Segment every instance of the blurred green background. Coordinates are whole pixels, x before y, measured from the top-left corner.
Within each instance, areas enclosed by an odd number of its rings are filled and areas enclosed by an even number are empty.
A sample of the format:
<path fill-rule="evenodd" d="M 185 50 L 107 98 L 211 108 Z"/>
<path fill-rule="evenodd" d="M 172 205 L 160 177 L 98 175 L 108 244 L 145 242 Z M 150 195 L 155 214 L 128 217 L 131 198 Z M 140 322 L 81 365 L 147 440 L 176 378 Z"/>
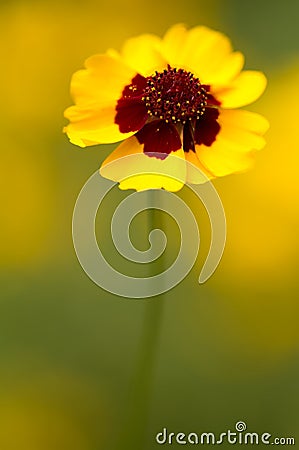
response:
<path fill-rule="evenodd" d="M 2 69 L 0 73 L 2 198 L 1 215 L 0 388 L 0 450 L 122 450 L 118 434 L 124 426 L 130 400 L 130 390 L 139 353 L 145 314 L 153 302 L 163 302 L 163 317 L 152 386 L 146 440 L 142 448 L 129 445 L 130 450 L 149 450 L 157 447 L 154 436 L 165 427 L 172 431 L 225 431 L 243 419 L 251 431 L 268 432 L 275 436 L 295 436 L 299 429 L 298 401 L 299 397 L 298 255 L 299 251 L 298 164 L 299 4 L 296 0 L 280 1 L 195 0 L 109 1 L 50 1 L 13 0 L 0 2 Z M 220 267 L 204 286 L 197 285 L 197 278 L 210 238 L 208 221 L 200 205 L 193 204 L 202 227 L 203 250 L 192 273 L 175 289 L 153 300 L 133 300 L 116 297 L 101 290 L 82 272 L 72 245 L 71 224 L 73 207 L 81 187 L 115 146 L 98 146 L 83 150 L 71 145 L 61 131 L 64 124 L 63 111 L 70 104 L 69 85 L 71 74 L 82 66 L 85 58 L 110 47 L 119 48 L 126 38 L 146 32 L 162 35 L 169 26 L 181 21 L 191 26 L 203 24 L 229 34 L 235 48 L 246 53 L 246 68 L 262 70 L 268 75 L 269 85 L 263 97 L 249 109 L 262 113 L 269 119 L 271 127 L 267 135 L 267 147 L 259 154 L 254 171 L 214 181 L 226 211 L 228 226 L 227 246 Z M 114 203 L 128 195 L 114 188 L 111 204 L 103 212 L 100 226 L 105 253 L 112 252 L 108 225 Z M 136 224 L 136 240 L 144 249 L 146 238 L 141 219 Z M 170 242 L 177 237 L 173 224 L 169 223 Z M 187 201 L 193 202 L 185 188 L 179 195 Z M 169 259 L 173 256 L 176 243 L 170 248 Z"/>

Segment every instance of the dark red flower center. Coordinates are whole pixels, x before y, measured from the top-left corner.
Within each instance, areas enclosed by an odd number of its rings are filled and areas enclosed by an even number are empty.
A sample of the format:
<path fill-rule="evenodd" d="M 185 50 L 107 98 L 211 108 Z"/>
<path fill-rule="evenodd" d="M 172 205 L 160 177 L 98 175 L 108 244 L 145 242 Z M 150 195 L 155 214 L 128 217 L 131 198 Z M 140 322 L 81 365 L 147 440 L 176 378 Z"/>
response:
<path fill-rule="evenodd" d="M 202 84 L 198 78 L 183 69 L 169 67 L 161 72 L 157 72 L 153 75 L 146 78 L 138 74 L 133 79 L 130 85 L 125 87 L 120 98 L 117 103 L 115 121 L 119 126 L 120 131 L 124 133 L 137 131 L 136 137 L 140 143 L 144 145 L 143 149 L 144 153 L 164 159 L 171 152 L 183 148 L 185 152 L 195 151 L 195 145 L 202 145 L 211 146 L 215 140 L 220 128 L 218 121 L 219 112 L 217 107 L 221 104 L 210 93 L 210 86 Z"/>
<path fill-rule="evenodd" d="M 207 93 L 205 88 L 193 74 L 182 69 L 171 68 L 170 66 L 162 72 L 156 72 L 154 75 L 147 78 L 147 85 L 144 91 L 144 95 L 142 99 L 145 103 L 149 115 L 175 124 L 181 122 L 185 124 L 187 120 L 191 120 L 195 118 L 199 119 L 204 113 L 207 105 Z"/>

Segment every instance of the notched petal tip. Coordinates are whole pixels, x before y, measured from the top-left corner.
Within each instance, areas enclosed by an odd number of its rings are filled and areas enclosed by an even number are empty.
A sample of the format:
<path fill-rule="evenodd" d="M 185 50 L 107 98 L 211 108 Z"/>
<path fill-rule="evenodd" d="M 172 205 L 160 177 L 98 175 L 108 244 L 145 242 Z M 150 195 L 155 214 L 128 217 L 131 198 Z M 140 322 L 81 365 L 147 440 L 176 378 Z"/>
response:
<path fill-rule="evenodd" d="M 69 130 L 69 126 L 65 126 L 63 129 L 63 134 L 64 132 L 67 136 L 69 140 L 69 142 L 79 147 L 84 148 L 87 146 L 84 142 L 78 135 L 74 134 Z"/>
<path fill-rule="evenodd" d="M 120 183 L 120 189 L 134 189 L 138 191 L 152 189 L 164 189 L 174 192 L 180 190 L 185 183 L 186 175 L 186 171 L 183 151 L 181 149 L 168 155 L 163 159 L 149 156 L 144 153 L 144 145 L 139 143 L 136 137 L 133 136 L 122 143 L 108 156 L 102 164 L 100 171 L 101 176 Z"/>

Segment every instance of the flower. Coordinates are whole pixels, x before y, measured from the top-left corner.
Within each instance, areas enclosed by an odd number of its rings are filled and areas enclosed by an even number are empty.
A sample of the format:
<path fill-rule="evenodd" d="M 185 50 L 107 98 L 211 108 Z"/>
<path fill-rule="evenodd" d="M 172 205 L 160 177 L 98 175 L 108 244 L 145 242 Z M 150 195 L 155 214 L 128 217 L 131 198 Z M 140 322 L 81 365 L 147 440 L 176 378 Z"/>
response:
<path fill-rule="evenodd" d="M 174 155 L 195 165 L 210 179 L 245 170 L 252 166 L 253 152 L 264 147 L 265 143 L 263 136 L 269 126 L 266 119 L 255 113 L 238 109 L 256 100 L 263 92 L 266 86 L 266 77 L 260 71 L 242 70 L 244 63 L 243 53 L 233 50 L 229 39 L 221 33 L 202 26 L 187 30 L 184 25 L 179 24 L 170 28 L 162 39 L 154 35 L 146 34 L 127 40 L 120 53 L 113 50 L 88 58 L 85 63 L 86 68 L 75 73 L 71 82 L 71 93 L 76 103 L 65 111 L 65 116 L 70 122 L 64 129 L 71 142 L 81 147 L 123 141 L 104 161 L 100 170 L 103 176 L 119 182 L 122 189 L 134 188 L 138 190 L 153 188 L 164 188 L 171 191 L 177 190 L 183 185 L 168 177 L 148 174 L 148 167 L 159 172 L 159 167 L 164 169 L 175 160 L 167 155 Z M 107 164 L 128 154 L 140 154 L 140 173 L 144 175 L 121 180 Z M 188 168 L 183 176 L 185 182 L 200 183 L 202 178 Z M 123 162 L 123 175 L 127 171 Z"/>

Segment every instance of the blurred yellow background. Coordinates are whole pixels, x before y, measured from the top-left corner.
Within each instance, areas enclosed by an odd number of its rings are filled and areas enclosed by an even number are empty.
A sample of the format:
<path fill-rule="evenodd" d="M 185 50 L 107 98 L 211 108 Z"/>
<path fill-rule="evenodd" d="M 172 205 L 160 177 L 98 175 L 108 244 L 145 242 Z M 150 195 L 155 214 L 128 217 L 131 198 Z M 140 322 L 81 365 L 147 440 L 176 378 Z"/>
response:
<path fill-rule="evenodd" d="M 299 428 L 298 399 L 299 346 L 298 301 L 299 208 L 298 193 L 299 136 L 298 131 L 299 35 L 297 23 L 299 5 L 293 0 L 286 2 L 239 2 L 235 0 L 136 1 L 51 1 L 12 0 L 2 2 L 0 8 L 2 69 L 0 74 L 2 199 L 0 228 L 1 238 L 1 273 L 0 330 L 1 362 L 0 385 L 0 450 L 74 450 L 117 449 L 116 436 L 126 412 L 127 392 L 134 369 L 147 301 L 121 299 L 105 292 L 92 283 L 79 266 L 72 246 L 71 225 L 73 207 L 80 188 L 115 146 L 98 146 L 83 150 L 71 145 L 61 131 L 64 124 L 63 110 L 70 105 L 69 84 L 72 73 L 83 66 L 84 58 L 112 47 L 118 49 L 126 38 L 146 32 L 162 35 L 170 25 L 181 21 L 191 26 L 202 24 L 218 29 L 231 37 L 234 47 L 245 53 L 247 68 L 265 71 L 269 81 L 266 94 L 249 109 L 263 113 L 270 122 L 266 149 L 257 155 L 255 168 L 251 172 L 216 180 L 215 185 L 224 204 L 228 225 L 227 248 L 217 272 L 205 285 L 199 286 L 196 281 L 200 263 L 178 287 L 164 295 L 164 315 L 152 397 L 146 450 L 154 448 L 154 435 L 165 426 L 178 430 L 195 431 L 205 429 L 224 431 L 239 420 L 245 420 L 253 431 L 267 431 L 279 436 L 294 436 Z M 128 195 L 114 190 L 114 199 Z M 178 195 L 188 199 L 188 194 L 183 191 Z"/>

